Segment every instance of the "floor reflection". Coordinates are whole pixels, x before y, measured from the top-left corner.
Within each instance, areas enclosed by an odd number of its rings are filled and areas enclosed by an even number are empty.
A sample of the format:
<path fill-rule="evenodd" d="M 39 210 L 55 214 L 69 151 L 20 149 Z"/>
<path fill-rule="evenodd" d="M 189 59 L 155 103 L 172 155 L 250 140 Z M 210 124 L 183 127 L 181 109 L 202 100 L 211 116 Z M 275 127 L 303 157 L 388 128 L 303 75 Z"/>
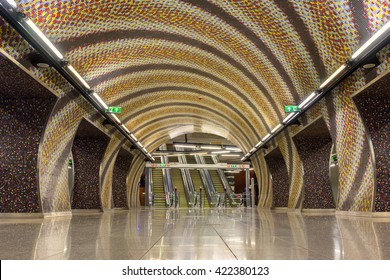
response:
<path fill-rule="evenodd" d="M 73 216 L 41 219 L 0 219 L 0 259 L 6 259 L 170 259 L 341 259 L 390 259 L 390 219 L 337 216 L 332 214 L 322 215 L 307 215 L 299 213 L 283 213 L 271 211 L 261 211 L 241 209 L 184 209 L 180 210 L 150 209 L 136 209 L 106 213 L 73 214 Z"/>

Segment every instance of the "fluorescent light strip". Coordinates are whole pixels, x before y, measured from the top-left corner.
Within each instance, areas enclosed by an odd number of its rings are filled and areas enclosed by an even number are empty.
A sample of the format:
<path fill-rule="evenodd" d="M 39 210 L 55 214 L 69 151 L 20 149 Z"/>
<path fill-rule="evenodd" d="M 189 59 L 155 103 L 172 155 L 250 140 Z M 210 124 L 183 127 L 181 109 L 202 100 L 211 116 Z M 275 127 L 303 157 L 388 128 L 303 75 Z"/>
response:
<path fill-rule="evenodd" d="M 216 150 L 220 150 L 221 148 L 221 146 L 200 146 L 201 149 Z"/>
<path fill-rule="evenodd" d="M 71 71 L 74 76 L 76 76 L 77 79 L 88 89 L 90 89 L 90 87 L 87 83 L 74 68 L 70 65 L 67 66 L 67 67 L 69 71 Z"/>
<path fill-rule="evenodd" d="M 126 133 L 130 134 L 130 132 L 124 124 L 121 125 L 121 126 L 125 131 Z"/>
<path fill-rule="evenodd" d="M 267 134 L 262 140 L 264 142 L 270 138 L 271 136 L 271 134 Z"/>
<path fill-rule="evenodd" d="M 282 121 L 284 124 L 288 123 L 288 121 L 292 119 L 296 114 L 295 113 L 291 113 Z"/>
<path fill-rule="evenodd" d="M 310 94 L 299 106 L 300 109 L 304 108 L 305 106 L 306 105 L 315 98 L 316 94 L 315 92 L 314 92 Z"/>
<path fill-rule="evenodd" d="M 101 107 L 105 110 L 108 110 L 108 106 L 107 105 L 95 91 L 92 95 L 92 96 L 94 99 L 94 100 L 98 102 Z"/>
<path fill-rule="evenodd" d="M 249 153 L 248 153 L 244 156 L 247 157 L 251 154 Z"/>
<path fill-rule="evenodd" d="M 142 146 L 141 142 L 137 142 L 136 144 L 141 148 L 143 148 L 143 144 Z"/>
<path fill-rule="evenodd" d="M 227 150 L 238 152 L 241 152 L 241 149 L 240 148 L 232 147 L 225 147 L 226 151 Z"/>
<path fill-rule="evenodd" d="M 239 154 L 222 154 L 219 156 L 226 157 L 238 157 L 241 155 Z"/>
<path fill-rule="evenodd" d="M 110 114 L 110 115 L 114 120 L 117 124 L 121 125 L 121 122 L 118 117 L 114 114 Z"/>
<path fill-rule="evenodd" d="M 340 73 L 346 69 L 346 65 L 345 64 L 341 66 L 327 79 L 327 80 L 320 85 L 320 89 L 322 89 L 328 85 L 329 83 L 333 81 L 335 77 L 337 77 Z"/>
<path fill-rule="evenodd" d="M 255 151 L 257 149 L 253 148 L 249 151 L 251 153 Z"/>
<path fill-rule="evenodd" d="M 63 56 L 49 40 L 35 24 L 29 19 L 28 18 L 25 22 L 42 40 L 52 52 L 56 55 L 59 60 L 61 60 L 64 58 Z M 9 1 L 8 2 L 12 5 Z"/>
<path fill-rule="evenodd" d="M 247 158 L 245 156 L 241 158 L 241 161 L 243 161 Z"/>
<path fill-rule="evenodd" d="M 144 146 L 142 149 L 145 153 L 149 153 L 148 152 Z"/>
<path fill-rule="evenodd" d="M 130 137 L 136 142 L 138 142 L 138 140 L 135 136 L 134 134 L 130 134 Z"/>
<path fill-rule="evenodd" d="M 375 41 L 383 34 L 389 30 L 390 28 L 390 21 L 389 21 L 379 30 L 362 46 L 350 57 L 355 60 L 356 59 Z"/>
<path fill-rule="evenodd" d="M 182 148 L 191 148 L 195 149 L 196 147 L 196 145 L 186 144 L 174 144 L 175 147 Z"/>
<path fill-rule="evenodd" d="M 279 123 L 272 131 L 271 129 L 271 133 L 274 133 L 282 127 L 281 123 L 280 125 Z"/>
<path fill-rule="evenodd" d="M 230 153 L 230 151 L 222 150 L 220 151 L 216 151 L 210 152 L 213 154 L 225 154 Z"/>
<path fill-rule="evenodd" d="M 15 10 L 17 7 L 17 3 L 15 1 L 11 0 L 6 0 Z"/>

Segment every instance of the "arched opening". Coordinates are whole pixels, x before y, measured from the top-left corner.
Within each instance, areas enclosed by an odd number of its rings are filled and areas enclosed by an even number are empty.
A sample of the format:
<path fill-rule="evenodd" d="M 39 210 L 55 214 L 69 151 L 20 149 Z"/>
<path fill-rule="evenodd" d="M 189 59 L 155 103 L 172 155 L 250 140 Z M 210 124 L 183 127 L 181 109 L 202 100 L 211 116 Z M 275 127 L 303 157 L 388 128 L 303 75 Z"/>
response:
<path fill-rule="evenodd" d="M 335 209 L 335 204 L 334 197 L 336 197 L 332 192 L 329 175 L 329 159 L 332 147 L 332 139 L 324 120 L 320 118 L 306 127 L 294 136 L 293 139 L 299 153 L 303 165 L 304 173 L 303 177 L 304 181 L 304 198 L 302 208 L 305 209 Z"/>
<path fill-rule="evenodd" d="M 109 141 L 109 137 L 87 120 L 83 119 L 80 123 L 73 143 L 72 150 L 74 170 L 74 185 L 73 192 L 71 195 L 72 199 L 71 203 L 72 209 L 102 209 L 102 205 L 100 195 L 100 183 L 99 181 L 100 167 L 106 147 Z"/>

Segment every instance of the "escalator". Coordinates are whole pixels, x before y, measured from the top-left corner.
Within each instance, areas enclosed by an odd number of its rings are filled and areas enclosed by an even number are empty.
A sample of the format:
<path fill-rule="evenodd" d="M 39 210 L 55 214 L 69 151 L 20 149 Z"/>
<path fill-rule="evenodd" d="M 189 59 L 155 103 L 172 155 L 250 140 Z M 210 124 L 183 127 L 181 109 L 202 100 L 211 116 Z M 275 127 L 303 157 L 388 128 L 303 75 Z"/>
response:
<path fill-rule="evenodd" d="M 224 186 L 217 170 L 208 170 L 208 171 L 210 175 L 215 189 L 217 193 L 221 194 L 223 196 L 225 191 L 224 188 Z M 207 156 L 203 157 L 206 164 L 214 164 L 214 162 L 211 156 Z"/>
<path fill-rule="evenodd" d="M 196 192 L 199 192 L 201 186 L 202 188 L 202 207 L 205 208 L 210 208 L 210 204 L 206 194 L 205 192 L 205 188 L 203 184 L 199 170 L 193 169 L 189 169 L 190 173 L 193 184 L 194 187 Z M 196 164 L 196 161 L 194 156 L 186 156 L 187 162 L 189 164 Z"/>
<path fill-rule="evenodd" d="M 178 192 L 179 196 L 179 207 L 182 208 L 187 208 L 188 206 L 186 195 L 186 193 L 184 187 L 183 179 L 181 174 L 181 170 L 179 169 L 172 168 L 170 171 L 171 178 L 173 186 L 173 189 L 176 188 Z M 177 157 L 171 157 L 168 159 L 172 162 L 178 162 L 178 161 Z"/>
<path fill-rule="evenodd" d="M 153 193 L 155 198 L 154 201 L 154 206 L 157 208 L 165 208 L 166 206 L 166 201 L 164 197 L 165 196 L 164 183 L 163 174 L 162 169 L 156 168 L 152 168 L 152 177 Z M 157 157 L 156 159 L 156 163 L 160 163 L 161 159 Z"/>

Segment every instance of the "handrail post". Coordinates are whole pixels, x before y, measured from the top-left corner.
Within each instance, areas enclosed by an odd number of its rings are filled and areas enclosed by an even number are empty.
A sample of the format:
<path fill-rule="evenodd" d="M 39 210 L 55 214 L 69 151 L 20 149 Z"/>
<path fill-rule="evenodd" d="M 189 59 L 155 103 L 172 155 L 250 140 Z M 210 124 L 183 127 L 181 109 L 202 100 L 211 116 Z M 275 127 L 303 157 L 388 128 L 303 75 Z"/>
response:
<path fill-rule="evenodd" d="M 200 187 L 200 208 L 202 208 L 202 203 L 203 205 L 202 200 L 203 202 L 202 195 L 202 187 Z"/>

